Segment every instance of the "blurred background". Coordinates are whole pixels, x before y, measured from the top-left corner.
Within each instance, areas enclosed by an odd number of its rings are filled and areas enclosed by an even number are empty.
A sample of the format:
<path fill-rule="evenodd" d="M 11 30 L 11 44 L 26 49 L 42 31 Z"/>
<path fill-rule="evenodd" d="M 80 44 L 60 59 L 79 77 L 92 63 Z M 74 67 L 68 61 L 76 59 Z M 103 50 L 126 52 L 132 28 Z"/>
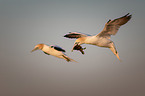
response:
<path fill-rule="evenodd" d="M 144 58 L 145 50 L 145 33 L 144 29 L 145 15 L 145 0 L 77 0 L 0 0 L 0 96 L 145 96 L 145 56 Z M 114 42 L 121 58 L 122 62 L 120 62 L 112 52 L 108 49 L 95 46 L 87 45 L 82 46 L 87 48 L 84 55 L 77 51 L 71 52 L 72 47 L 75 40 L 69 39 L 63 37 L 66 33 L 74 31 L 82 32 L 88 34 L 95 35 L 102 31 L 106 22 L 110 19 L 115 19 L 122 16 L 126 15 L 128 13 L 132 13 L 132 18 L 126 25 L 122 26 L 116 35 L 111 38 Z M 80 63 L 69 63 L 62 59 L 59 59 L 55 57 L 46 55 L 41 51 L 37 51 L 33 53 L 29 53 L 38 43 L 42 43 L 50 45 L 57 45 L 65 49 L 68 56 L 79 62 Z"/>

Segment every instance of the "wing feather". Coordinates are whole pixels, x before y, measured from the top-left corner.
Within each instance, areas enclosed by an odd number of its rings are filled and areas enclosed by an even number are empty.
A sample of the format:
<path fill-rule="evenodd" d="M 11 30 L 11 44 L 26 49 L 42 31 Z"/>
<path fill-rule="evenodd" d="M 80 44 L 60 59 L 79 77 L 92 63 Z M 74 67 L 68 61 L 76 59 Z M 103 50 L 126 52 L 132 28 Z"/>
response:
<path fill-rule="evenodd" d="M 71 32 L 65 35 L 64 36 L 64 37 L 74 39 L 72 38 L 77 38 L 84 37 L 91 36 L 91 35 L 78 32 Z"/>
<path fill-rule="evenodd" d="M 129 13 L 124 16 L 113 20 L 110 20 L 106 23 L 104 28 L 97 36 L 103 37 L 110 38 L 111 35 L 115 35 L 118 31 L 120 27 L 121 26 L 125 24 L 131 19 L 132 15 L 129 15 Z"/>
<path fill-rule="evenodd" d="M 60 47 L 56 45 L 51 45 L 51 48 L 53 48 L 58 51 L 67 52 L 65 50 Z"/>

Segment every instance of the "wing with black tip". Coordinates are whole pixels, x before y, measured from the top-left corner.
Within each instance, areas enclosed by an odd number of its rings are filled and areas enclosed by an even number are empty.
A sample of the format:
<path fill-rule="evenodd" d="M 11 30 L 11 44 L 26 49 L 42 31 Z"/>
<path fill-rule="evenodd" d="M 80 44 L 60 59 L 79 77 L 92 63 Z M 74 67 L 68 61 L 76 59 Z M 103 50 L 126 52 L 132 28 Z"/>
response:
<path fill-rule="evenodd" d="M 91 36 L 91 35 L 78 32 L 71 32 L 65 35 L 64 36 L 64 37 L 73 39 L 73 38 L 77 39 L 76 38 L 84 37 Z"/>
<path fill-rule="evenodd" d="M 129 15 L 129 13 L 124 16 L 113 20 L 109 20 L 105 25 L 104 30 L 103 28 L 102 32 L 100 32 L 97 36 L 109 38 L 109 40 L 111 35 L 115 35 L 118 31 L 120 27 L 121 26 L 125 24 L 131 19 L 132 15 Z"/>
<path fill-rule="evenodd" d="M 67 52 L 65 50 L 60 47 L 56 45 L 52 45 L 51 48 L 53 48 L 58 51 Z"/>

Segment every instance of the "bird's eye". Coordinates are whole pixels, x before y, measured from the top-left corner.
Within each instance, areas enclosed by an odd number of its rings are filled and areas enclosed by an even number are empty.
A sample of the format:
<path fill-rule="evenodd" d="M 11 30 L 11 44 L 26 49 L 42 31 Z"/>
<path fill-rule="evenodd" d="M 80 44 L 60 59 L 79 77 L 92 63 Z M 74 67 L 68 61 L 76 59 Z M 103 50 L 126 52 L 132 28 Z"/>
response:
<path fill-rule="evenodd" d="M 52 48 L 53 48 L 53 46 L 49 46 Z"/>

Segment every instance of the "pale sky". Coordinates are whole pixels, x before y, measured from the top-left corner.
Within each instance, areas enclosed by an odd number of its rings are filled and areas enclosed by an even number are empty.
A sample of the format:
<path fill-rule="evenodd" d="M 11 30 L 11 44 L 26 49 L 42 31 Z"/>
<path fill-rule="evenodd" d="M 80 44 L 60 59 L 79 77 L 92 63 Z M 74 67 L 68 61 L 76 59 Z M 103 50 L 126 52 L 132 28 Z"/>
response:
<path fill-rule="evenodd" d="M 0 0 L 0 42 L 1 46 L 0 55 L 0 96 L 145 96 L 145 50 L 145 33 L 144 29 L 145 15 L 145 0 L 76 0 Z M 120 62 L 112 52 L 108 49 L 90 45 L 82 45 L 87 48 L 84 55 L 77 51 L 71 52 L 72 47 L 75 40 L 71 40 L 63 37 L 66 33 L 73 31 L 83 32 L 88 34 L 95 35 L 101 32 L 106 22 L 110 19 L 114 19 L 123 16 L 128 13 L 132 14 L 132 19 L 128 23 L 121 27 L 116 35 L 111 37 L 111 40 L 113 40 L 119 53 L 122 62 Z M 50 45 L 57 45 L 65 49 L 67 55 L 77 61 L 79 63 L 69 63 L 62 59 L 57 58 L 52 56 L 48 56 L 41 51 L 37 51 L 33 53 L 29 53 L 38 43 L 42 43 Z"/>

